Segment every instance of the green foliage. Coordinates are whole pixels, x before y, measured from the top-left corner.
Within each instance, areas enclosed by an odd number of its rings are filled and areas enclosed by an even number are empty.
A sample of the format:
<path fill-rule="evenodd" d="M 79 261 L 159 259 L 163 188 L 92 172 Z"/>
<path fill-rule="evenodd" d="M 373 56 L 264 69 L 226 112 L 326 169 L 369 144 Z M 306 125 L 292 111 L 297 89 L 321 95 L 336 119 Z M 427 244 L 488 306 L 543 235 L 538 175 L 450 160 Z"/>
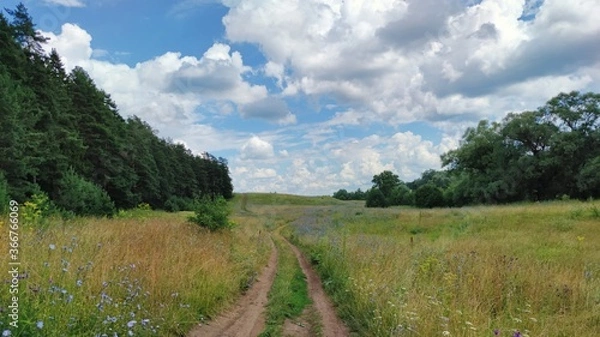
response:
<path fill-rule="evenodd" d="M 8 185 L 3 172 L 0 171 L 0 215 L 3 214 L 7 213 L 8 209 L 9 203 L 11 199 L 8 193 Z"/>
<path fill-rule="evenodd" d="M 100 187 L 76 174 L 73 170 L 69 170 L 59 182 L 60 192 L 56 200 L 56 204 L 65 211 L 72 212 L 79 215 L 106 216 L 114 215 L 115 209 L 114 204 L 106 192 Z"/>
<path fill-rule="evenodd" d="M 304 275 L 296 258 L 288 245 L 279 238 L 275 237 L 275 242 L 279 252 L 277 273 L 269 294 L 269 302 L 267 308 L 266 328 L 258 337 L 266 337 L 281 336 L 282 325 L 286 319 L 293 319 L 300 316 L 305 307 L 311 303 L 309 296 L 305 275 Z"/>
<path fill-rule="evenodd" d="M 109 94 L 98 88 L 87 72 L 79 66 L 67 73 L 56 50 L 46 53 L 42 45 L 48 40 L 40 34 L 24 5 L 20 4 L 13 10 L 5 9 L 8 18 L 0 13 L 0 126 L 0 169 L 4 174 L 11 197 L 19 201 L 26 200 L 40 189 L 54 200 L 67 198 L 61 183 L 63 177 L 70 168 L 83 179 L 103 189 L 118 209 L 131 209 L 142 203 L 148 203 L 152 208 L 189 209 L 189 200 L 203 196 L 222 196 L 228 199 L 232 198 L 233 188 L 226 159 L 215 157 L 207 153 L 196 155 L 182 145 L 158 138 L 155 131 L 145 122 L 135 116 L 124 120 Z M 87 208 L 79 205 L 71 208 L 82 210 Z M 111 213 L 109 209 L 92 213 Z"/>
<path fill-rule="evenodd" d="M 366 192 L 362 191 L 360 188 L 353 192 L 350 192 L 345 189 L 341 189 L 336 192 L 333 194 L 333 198 L 341 200 L 365 200 L 366 198 Z"/>
<path fill-rule="evenodd" d="M 169 212 L 189 211 L 193 211 L 194 209 L 194 201 L 191 199 L 183 198 L 175 196 L 171 196 L 165 203 L 164 205 L 164 209 Z"/>
<path fill-rule="evenodd" d="M 373 187 L 379 189 L 384 196 L 388 201 L 385 203 L 389 203 L 389 199 L 391 198 L 393 190 L 401 183 L 398 176 L 390 171 L 386 170 L 381 173 L 377 175 L 373 176 L 372 183 L 374 184 Z"/>
<path fill-rule="evenodd" d="M 27 202 L 26 200 L 20 210 L 23 221 L 25 225 L 37 228 L 43 228 L 48 226 L 48 217 L 55 212 L 56 208 L 54 204 L 44 192 L 39 192 L 31 196 L 31 197 Z"/>
<path fill-rule="evenodd" d="M 389 205 L 382 191 L 377 188 L 372 188 L 367 192 L 367 196 L 365 206 L 370 208 L 373 207 L 388 207 Z"/>
<path fill-rule="evenodd" d="M 213 199 L 208 197 L 204 197 L 196 201 L 195 206 L 195 214 L 189 218 L 190 221 L 200 226 L 213 231 L 231 228 L 234 224 L 229 221 L 228 217 L 231 212 L 230 207 L 224 197 L 219 196 Z"/>
<path fill-rule="evenodd" d="M 431 184 L 427 184 L 418 188 L 415 192 L 415 205 L 420 208 L 427 208 L 440 207 L 444 205 L 444 198 L 443 193 L 441 189 Z"/>

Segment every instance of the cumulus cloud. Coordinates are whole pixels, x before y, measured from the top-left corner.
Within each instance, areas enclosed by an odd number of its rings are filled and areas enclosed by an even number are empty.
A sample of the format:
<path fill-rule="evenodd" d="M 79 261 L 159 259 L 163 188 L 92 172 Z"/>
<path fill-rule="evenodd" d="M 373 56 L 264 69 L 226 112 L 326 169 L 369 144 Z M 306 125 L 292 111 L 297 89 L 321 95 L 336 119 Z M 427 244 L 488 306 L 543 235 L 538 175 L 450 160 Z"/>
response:
<path fill-rule="evenodd" d="M 274 156 L 274 150 L 272 145 L 268 141 L 264 140 L 257 136 L 253 136 L 246 142 L 242 146 L 240 150 L 240 158 L 249 160 L 260 159 L 266 159 L 270 158 Z"/>
<path fill-rule="evenodd" d="M 421 0 L 378 0 L 365 3 L 359 1 L 297 0 L 273 1 L 242 0 L 229 4 L 230 10 L 223 20 L 228 38 L 235 42 L 248 42 L 258 44 L 268 60 L 264 73 L 276 79 L 286 95 L 325 96 L 352 107 L 334 118 L 339 123 L 362 124 L 374 121 L 398 124 L 419 120 L 436 122 L 451 114 L 458 123 L 473 118 L 471 110 L 481 106 L 480 101 L 494 102 L 503 100 L 499 93 L 515 85 L 534 82 L 540 78 L 559 78 L 566 75 L 583 76 L 586 68 L 597 67 L 600 62 L 600 45 L 596 40 L 600 33 L 600 8 L 595 0 L 577 0 L 575 4 L 558 0 L 532 0 L 514 1 L 488 0 L 468 2 L 456 0 L 449 1 Z M 486 111 L 479 111 L 478 116 L 502 116 L 505 112 L 502 106 L 489 104 Z M 453 105 L 467 110 L 443 111 Z M 590 86 L 566 88 L 585 90 Z M 450 102 L 458 97 L 465 102 Z M 445 102 L 440 109 L 439 102 Z"/>
<path fill-rule="evenodd" d="M 271 121 L 277 122 L 284 125 L 288 124 L 292 124 L 296 122 L 296 117 L 289 110 L 285 101 L 281 99 L 273 97 L 265 97 L 265 98 L 243 105 L 239 108 L 241 113 L 244 118 L 259 118 Z"/>

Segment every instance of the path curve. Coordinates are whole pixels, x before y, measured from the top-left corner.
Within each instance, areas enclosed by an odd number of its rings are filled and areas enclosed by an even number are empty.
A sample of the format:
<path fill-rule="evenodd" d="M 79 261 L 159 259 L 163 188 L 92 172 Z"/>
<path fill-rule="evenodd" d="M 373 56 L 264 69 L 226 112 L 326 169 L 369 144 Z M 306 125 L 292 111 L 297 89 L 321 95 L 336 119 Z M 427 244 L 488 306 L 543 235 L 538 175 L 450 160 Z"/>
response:
<path fill-rule="evenodd" d="M 200 324 L 193 329 L 186 337 L 256 337 L 262 332 L 265 326 L 265 316 L 264 314 L 268 301 L 267 297 L 275 278 L 277 267 L 277 249 L 271 240 L 272 252 L 269 261 L 267 265 L 257 280 L 242 298 L 236 303 L 232 309 L 206 324 Z"/>
<path fill-rule="evenodd" d="M 306 276 L 309 294 L 313 302 L 313 305 L 317 311 L 322 320 L 322 331 L 324 337 L 345 337 L 349 336 L 349 330 L 337 315 L 332 303 L 326 294 L 322 286 L 320 278 L 297 247 L 284 238 L 283 238 L 293 251 L 300 264 L 302 271 Z"/>

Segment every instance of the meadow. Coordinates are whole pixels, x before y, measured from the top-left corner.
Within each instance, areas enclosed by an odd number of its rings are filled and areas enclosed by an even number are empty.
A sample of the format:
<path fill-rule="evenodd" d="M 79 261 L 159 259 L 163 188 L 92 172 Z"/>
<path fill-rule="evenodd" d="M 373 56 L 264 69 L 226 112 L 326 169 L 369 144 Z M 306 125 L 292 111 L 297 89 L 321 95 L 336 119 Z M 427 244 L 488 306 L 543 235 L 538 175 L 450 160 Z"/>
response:
<path fill-rule="evenodd" d="M 65 220 L 55 218 L 45 219 L 23 219 L 31 210 L 22 207 L 20 235 L 19 329 L 12 329 L 12 336 L 83 336 L 91 333 L 95 336 L 181 336 L 188 332 L 192 326 L 220 312 L 237 298 L 267 262 L 271 249 L 271 244 L 258 219 L 247 218 L 235 230 L 213 233 L 188 223 L 186 213 L 173 214 L 146 210 L 121 211 L 118 217 L 111 219 L 77 218 Z M 0 294 L 1 304 L 0 331 L 8 335 L 7 305 L 10 301 L 8 273 L 4 273 L 1 279 L 5 287 Z M 5 220 L 0 235 L 0 251 L 8 252 L 8 228 Z M 8 254 L 2 253 L 0 263 L 8 267 Z M 233 221 L 241 220 L 234 216 Z"/>
<path fill-rule="evenodd" d="M 290 224 L 294 229 L 292 240 L 307 252 L 321 274 L 325 287 L 338 307 L 341 316 L 359 336 L 597 336 L 600 332 L 600 202 L 567 201 L 516 205 L 424 210 L 403 208 L 373 209 L 359 208 L 355 203 L 335 208 L 307 209 L 302 216 Z"/>
<path fill-rule="evenodd" d="M 120 213 L 113 219 L 80 218 L 64 219 L 40 217 L 26 207 L 21 210 L 19 298 L 20 327 L 12 336 L 77 336 L 92 333 L 96 336 L 182 336 L 198 323 L 214 317 L 227 308 L 253 282 L 268 260 L 273 242 L 280 248 L 280 264 L 267 311 L 267 329 L 262 335 L 278 336 L 284 318 L 296 317 L 307 304 L 303 281 L 296 263 L 276 231 L 301 248 L 313 263 L 340 315 L 356 336 L 597 336 L 600 329 L 600 202 L 559 201 L 543 203 L 422 210 L 398 207 L 383 209 L 364 208 L 362 202 L 343 202 L 327 197 L 304 197 L 273 194 L 250 194 L 233 198 L 235 228 L 212 233 L 186 221 L 190 213 L 168 213 L 139 209 Z M 8 323 L 9 274 L 0 278 L 6 288 L 0 292 L 0 331 L 5 331 Z M 9 242 L 6 219 L 1 219 L 0 251 L 8 252 Z M 282 316 L 277 307 L 298 303 Z M 0 254 L 0 263 L 8 267 L 8 254 Z"/>

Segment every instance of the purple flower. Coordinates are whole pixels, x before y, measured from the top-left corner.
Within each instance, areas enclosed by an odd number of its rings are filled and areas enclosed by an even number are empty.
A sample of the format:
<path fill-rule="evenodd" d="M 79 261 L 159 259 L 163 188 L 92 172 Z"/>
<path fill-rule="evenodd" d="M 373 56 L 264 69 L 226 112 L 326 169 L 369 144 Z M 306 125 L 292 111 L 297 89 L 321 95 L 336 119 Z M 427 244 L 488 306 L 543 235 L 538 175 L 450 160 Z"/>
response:
<path fill-rule="evenodd" d="M 499 329 L 495 329 L 493 330 L 494 336 L 498 336 L 500 335 L 500 331 Z"/>
<path fill-rule="evenodd" d="M 522 337 L 522 336 L 521 332 L 517 330 L 517 331 L 514 332 L 513 337 Z"/>

